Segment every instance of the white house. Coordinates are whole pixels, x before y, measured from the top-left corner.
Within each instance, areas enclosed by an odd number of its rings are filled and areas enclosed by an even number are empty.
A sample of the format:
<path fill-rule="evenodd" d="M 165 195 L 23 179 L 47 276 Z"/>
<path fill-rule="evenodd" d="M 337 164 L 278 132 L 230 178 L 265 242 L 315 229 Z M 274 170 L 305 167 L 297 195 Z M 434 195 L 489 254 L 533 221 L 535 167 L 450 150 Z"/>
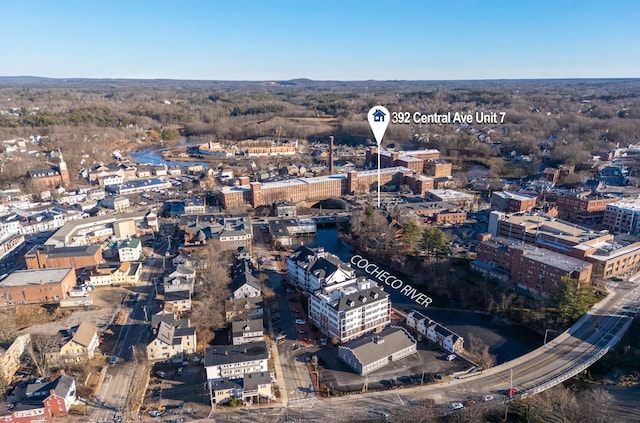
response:
<path fill-rule="evenodd" d="M 232 344 L 235 345 L 247 344 L 264 340 L 264 328 L 262 320 L 254 319 L 256 320 L 239 321 L 232 322 L 232 328 L 231 332 Z"/>
<path fill-rule="evenodd" d="M 182 361 L 185 354 L 193 354 L 196 350 L 196 335 L 195 328 L 185 327 L 176 328 L 165 322 L 161 322 L 157 331 L 156 338 L 148 344 L 146 348 L 147 354 L 147 358 L 152 361 L 155 360 L 170 360 Z"/>
<path fill-rule="evenodd" d="M 211 382 L 222 379 L 241 379 L 246 373 L 264 372 L 268 371 L 269 349 L 265 341 L 261 341 L 250 344 L 240 345 L 218 345 L 207 348 L 205 352 L 204 363 L 207 380 Z"/>
<path fill-rule="evenodd" d="M 446 351 L 452 353 L 456 353 L 462 351 L 464 348 L 464 339 L 460 336 L 422 314 L 414 310 L 407 314 L 406 321 L 406 325 L 420 334 L 424 336 L 430 341 L 436 344 Z"/>

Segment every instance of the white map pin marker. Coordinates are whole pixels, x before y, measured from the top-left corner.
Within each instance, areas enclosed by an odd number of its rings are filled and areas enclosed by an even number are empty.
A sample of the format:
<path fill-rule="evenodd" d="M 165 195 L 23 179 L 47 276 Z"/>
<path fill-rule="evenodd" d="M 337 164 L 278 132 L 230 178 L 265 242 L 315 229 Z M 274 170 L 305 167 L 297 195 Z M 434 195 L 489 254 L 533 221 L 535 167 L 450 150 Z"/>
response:
<path fill-rule="evenodd" d="M 374 106 L 369 110 L 368 115 L 368 121 L 378 145 L 379 146 L 382 141 L 383 137 L 388 126 L 391 118 L 389 111 L 383 106 Z"/>

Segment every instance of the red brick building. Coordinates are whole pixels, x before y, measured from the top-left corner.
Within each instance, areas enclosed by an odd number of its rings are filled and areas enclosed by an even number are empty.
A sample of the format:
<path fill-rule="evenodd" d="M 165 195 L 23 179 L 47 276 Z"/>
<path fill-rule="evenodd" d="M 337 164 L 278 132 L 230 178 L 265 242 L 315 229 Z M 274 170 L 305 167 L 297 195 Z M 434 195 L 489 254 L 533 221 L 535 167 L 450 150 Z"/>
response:
<path fill-rule="evenodd" d="M 356 193 L 369 192 L 377 189 L 378 179 L 377 169 L 364 171 L 351 171 L 346 174 L 339 174 L 308 178 L 298 178 L 285 181 L 263 183 L 253 182 L 246 186 L 226 187 L 221 189 L 219 193 L 220 202 L 224 208 L 238 207 L 248 203 L 254 207 L 273 204 L 282 201 L 296 203 L 307 200 L 322 199 Z M 396 190 L 402 185 L 407 185 L 413 191 L 422 195 L 428 190 L 433 188 L 433 179 L 428 178 L 405 167 L 383 168 L 380 173 L 380 181 L 382 188 Z"/>
<path fill-rule="evenodd" d="M 46 168 L 32 169 L 27 172 L 28 181 L 33 188 L 40 190 L 52 189 L 58 186 L 68 186 L 70 183 L 69 172 L 66 164 L 60 151 L 59 152 L 59 165 Z"/>
<path fill-rule="evenodd" d="M 19 304 L 56 302 L 62 299 L 68 298 L 68 293 L 76 284 L 76 273 L 74 267 L 67 267 L 65 268 L 52 268 L 32 270 L 22 270 L 13 272 L 0 281 L 0 306 Z"/>
<path fill-rule="evenodd" d="M 442 178 L 451 176 L 452 172 L 452 164 L 447 162 L 436 160 L 428 160 L 424 162 L 423 169 L 423 173 L 428 176 L 435 178 Z"/>
<path fill-rule="evenodd" d="M 483 241 L 478 244 L 477 257 L 471 267 L 481 272 L 513 284 L 514 286 L 537 296 L 550 297 L 558 293 L 562 286 L 561 277 L 567 277 L 590 284 L 593 265 L 585 261 L 558 253 L 551 250 L 530 245 L 514 240 L 499 237 Z"/>
<path fill-rule="evenodd" d="M 491 201 L 491 209 L 499 211 L 509 213 L 521 212 L 530 210 L 536 206 L 536 197 L 530 197 L 511 192 L 503 191 L 492 192 Z"/>
<path fill-rule="evenodd" d="M 30 251 L 25 254 L 25 260 L 28 269 L 37 269 L 67 267 L 73 267 L 77 269 L 85 267 L 92 267 L 96 266 L 102 262 L 102 246 L 95 244 L 91 245 L 74 247 L 65 247 L 57 248 L 51 245 L 36 245 Z"/>
<path fill-rule="evenodd" d="M 582 224 L 593 224 L 602 223 L 607 204 L 612 204 L 618 202 L 618 199 L 610 197 L 595 196 L 588 193 L 581 193 L 576 195 L 559 195 L 556 199 L 556 205 L 560 218 Z"/>

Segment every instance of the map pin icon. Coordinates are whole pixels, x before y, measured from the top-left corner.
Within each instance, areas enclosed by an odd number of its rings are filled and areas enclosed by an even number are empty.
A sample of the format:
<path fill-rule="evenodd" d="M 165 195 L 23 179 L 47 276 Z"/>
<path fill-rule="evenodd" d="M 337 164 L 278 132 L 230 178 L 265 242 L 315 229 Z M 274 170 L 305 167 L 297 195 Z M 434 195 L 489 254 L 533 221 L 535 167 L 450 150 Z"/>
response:
<path fill-rule="evenodd" d="M 391 118 L 389 111 L 383 106 L 374 106 L 369 110 L 368 115 L 368 121 L 378 145 L 379 146 L 382 141 L 383 137 L 388 126 Z"/>

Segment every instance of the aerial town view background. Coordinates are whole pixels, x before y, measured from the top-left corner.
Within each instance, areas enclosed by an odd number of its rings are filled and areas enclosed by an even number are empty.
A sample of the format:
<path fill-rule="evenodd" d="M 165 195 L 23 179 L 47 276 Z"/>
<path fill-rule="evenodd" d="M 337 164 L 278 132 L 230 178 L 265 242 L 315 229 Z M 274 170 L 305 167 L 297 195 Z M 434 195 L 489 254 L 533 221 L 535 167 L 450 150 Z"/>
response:
<path fill-rule="evenodd" d="M 355 54 L 358 31 L 317 35 L 337 50 L 320 47 L 311 60 L 304 19 L 320 8 L 277 1 L 275 10 L 194 2 L 180 7 L 169 2 L 147 11 L 144 2 L 126 9 L 149 21 L 133 20 L 101 5 L 53 8 L 42 1 L 40 12 L 19 4 L 9 8 L 10 20 L 56 16 L 70 26 L 55 28 L 44 46 L 70 46 L 63 59 L 55 59 L 27 34 L 24 43 L 52 60 L 49 71 L 34 68 L 23 48 L 10 53 L 0 83 L 0 422 L 401 422 L 640 422 L 640 77 L 633 65 L 605 67 L 600 60 L 583 74 L 571 67 L 576 59 L 588 61 L 585 46 L 614 45 L 588 37 L 569 48 L 546 38 L 525 38 L 524 30 L 506 25 L 525 42 L 548 50 L 551 57 L 580 53 L 540 70 L 525 56 L 506 37 L 501 68 L 469 47 L 466 51 L 478 65 L 471 74 L 458 73 L 460 56 L 436 45 L 430 53 L 447 65 L 441 69 L 405 46 L 362 47 L 367 60 Z M 384 14 L 329 2 L 345 13 L 330 19 L 320 13 L 318 23 L 350 18 L 355 28 L 390 25 L 401 35 L 429 38 L 440 23 L 402 25 L 398 9 Z M 217 63 L 199 54 L 246 18 L 254 24 L 265 18 L 289 19 L 292 24 L 248 29 L 214 53 Z M 84 60 L 72 59 L 89 22 L 94 24 L 87 36 L 107 60 L 98 60 L 90 47 Z M 507 23 L 526 12 L 538 16 L 542 12 L 525 5 L 505 7 L 498 16 Z M 460 24 L 497 19 L 475 5 L 460 15 Z M 634 24 L 615 9 L 612 31 L 622 35 Z M 168 37 L 164 22 L 182 22 L 185 33 Z M 602 11 L 586 1 L 583 17 L 594 22 Z M 630 37 L 620 36 L 620 45 L 607 51 L 613 64 Z M 220 28 L 201 25 L 206 14 L 221 18 Z M 375 57 L 376 71 L 351 73 L 369 62 Z M 136 53 L 127 36 L 149 49 Z M 124 30 L 113 32 L 105 26 L 112 19 Z M 333 53 L 345 63 L 324 63 Z M 217 70 L 197 75 L 193 68 Z M 558 17 L 573 11 L 558 7 Z"/>

